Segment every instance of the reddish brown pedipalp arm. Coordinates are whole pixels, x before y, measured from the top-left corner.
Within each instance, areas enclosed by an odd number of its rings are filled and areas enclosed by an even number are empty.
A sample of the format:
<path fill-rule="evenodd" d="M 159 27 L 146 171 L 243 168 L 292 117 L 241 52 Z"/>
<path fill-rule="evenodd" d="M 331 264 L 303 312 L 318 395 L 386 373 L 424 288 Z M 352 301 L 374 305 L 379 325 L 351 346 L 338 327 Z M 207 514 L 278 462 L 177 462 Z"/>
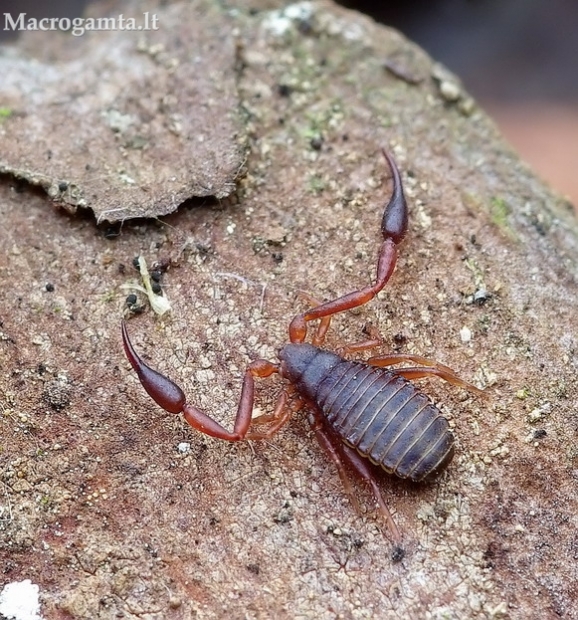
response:
<path fill-rule="evenodd" d="M 222 426 L 203 411 L 188 403 L 184 394 L 180 387 L 167 377 L 145 364 L 135 351 L 129 338 L 125 322 L 122 321 L 122 335 L 124 350 L 144 389 L 159 406 L 169 413 L 183 413 L 186 421 L 195 429 L 210 436 L 229 441 L 240 441 L 246 438 L 250 426 L 254 402 L 255 385 L 254 377 L 267 377 L 279 370 L 277 365 L 265 360 L 256 360 L 248 366 L 245 373 L 233 431 L 229 431 Z"/>
<path fill-rule="evenodd" d="M 184 392 L 173 382 L 162 374 L 146 365 L 136 353 L 129 338 L 125 322 L 123 321 L 121 326 L 123 343 L 125 353 L 131 365 L 136 372 L 141 383 L 144 389 L 155 402 L 166 411 L 170 413 L 181 413 L 186 403 L 186 398 Z"/>
<path fill-rule="evenodd" d="M 393 273 L 397 259 L 397 246 L 403 239 L 408 229 L 408 211 L 399 172 L 393 158 L 383 149 L 384 156 L 391 170 L 393 187 L 391 197 L 384 211 L 382 220 L 381 229 L 384 240 L 379 250 L 376 279 L 375 283 L 331 301 L 327 302 L 295 316 L 290 325 L 289 330 L 290 341 L 294 343 L 304 342 L 307 335 L 307 322 L 314 320 L 329 317 L 337 313 L 363 305 L 368 302 L 379 292 L 383 289 Z M 325 321 L 319 328 L 314 339 L 317 345 L 322 343 L 330 321 Z"/>

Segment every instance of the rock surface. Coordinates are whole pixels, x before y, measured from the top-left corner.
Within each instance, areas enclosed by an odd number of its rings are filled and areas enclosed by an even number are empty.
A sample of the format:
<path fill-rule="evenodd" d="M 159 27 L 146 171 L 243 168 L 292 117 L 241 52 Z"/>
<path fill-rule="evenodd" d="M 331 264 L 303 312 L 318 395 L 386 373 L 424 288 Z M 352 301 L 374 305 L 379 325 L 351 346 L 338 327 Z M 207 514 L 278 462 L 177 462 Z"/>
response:
<path fill-rule="evenodd" d="M 2 104 L 0 171 L 43 189 L 54 203 L 74 212 L 78 207 L 91 209 L 99 221 L 114 222 L 136 217 L 152 217 L 167 214 L 191 197 L 215 196 L 222 199 L 235 191 L 235 183 L 244 163 L 246 138 L 240 112 L 235 69 L 237 53 L 232 20 L 210 2 L 196 2 L 186 5 L 179 3 L 155 8 L 153 2 L 145 14 L 143 3 L 120 4 L 117 12 L 104 13 L 104 4 L 94 6 L 94 20 L 123 14 L 122 24 L 149 29 L 88 32 L 78 37 L 52 32 L 26 32 L 19 48 L 6 48 L 0 55 L 0 100 Z"/>
<path fill-rule="evenodd" d="M 43 618 L 192 618 L 575 618 L 577 502 L 577 224 L 572 207 L 551 193 L 518 159 L 456 80 L 400 34 L 326 1 L 258 11 L 213 7 L 210 19 L 236 31 L 235 82 L 250 151 L 234 199 L 186 205 L 159 221 L 127 220 L 120 228 L 98 227 L 92 218 L 55 209 L 47 198 L 4 175 L 0 190 L 3 294 L 0 301 L 1 438 L 0 561 L 3 583 L 29 580 L 39 585 Z M 327 347 L 358 341 L 378 329 L 388 348 L 438 359 L 489 391 L 486 401 L 434 381 L 421 382 L 454 426 L 458 453 L 446 472 L 424 485 L 412 485 L 383 475 L 382 488 L 404 538 L 405 557 L 396 563 L 384 524 L 374 516 L 370 495 L 360 486 L 361 516 L 351 507 L 334 468 L 316 444 L 303 412 L 269 442 L 230 444 L 204 437 L 151 404 L 121 352 L 120 325 L 129 292 L 131 306 L 145 309 L 127 323 L 135 346 L 151 364 L 180 382 L 191 400 L 230 428 L 245 365 L 256 357 L 272 358 L 287 338 L 287 323 L 302 306 L 300 289 L 328 299 L 365 285 L 373 278 L 382 210 L 391 188 L 380 150 L 384 146 L 393 153 L 401 170 L 410 206 L 410 229 L 393 279 L 374 302 L 334 319 Z M 158 272 L 172 310 L 158 319 L 149 308 L 132 261 L 139 254 Z M 259 412 L 269 411 L 280 388 L 278 379 L 259 382 Z M 134 204 L 122 190 L 110 192 L 127 218 Z M 195 169 L 171 162 L 186 187 Z M 206 5 L 173 3 L 166 10 L 186 12 Z M 144 105 L 156 105 L 163 94 L 153 89 Z M 152 168 L 165 162 L 151 156 Z"/>

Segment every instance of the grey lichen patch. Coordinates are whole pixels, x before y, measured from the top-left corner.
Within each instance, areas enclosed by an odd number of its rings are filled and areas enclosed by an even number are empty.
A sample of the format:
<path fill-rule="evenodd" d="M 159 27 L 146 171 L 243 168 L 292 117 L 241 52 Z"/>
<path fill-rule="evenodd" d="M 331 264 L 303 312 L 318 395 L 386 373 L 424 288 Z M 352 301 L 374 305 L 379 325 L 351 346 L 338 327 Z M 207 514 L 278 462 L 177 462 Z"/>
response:
<path fill-rule="evenodd" d="M 65 408 L 69 405 L 72 391 L 72 386 L 66 376 L 60 375 L 46 384 L 43 393 L 43 399 L 54 411 L 59 411 Z"/>
<path fill-rule="evenodd" d="M 303 28 L 308 22 L 314 14 L 314 3 L 307 1 L 293 3 L 280 9 L 270 11 L 266 16 L 262 22 L 263 28 L 275 36 L 282 36 L 287 34 L 294 28 Z"/>
<path fill-rule="evenodd" d="M 0 98 L 8 102 L 0 109 L 0 137 L 3 147 L 0 156 L 0 172 L 44 189 L 53 202 L 73 212 L 78 206 L 92 209 L 99 220 L 118 221 L 133 217 L 152 217 L 172 212 L 184 201 L 195 196 L 225 197 L 234 192 L 245 156 L 245 141 L 235 83 L 236 48 L 231 23 L 217 6 L 201 0 L 190 6 L 180 3 L 156 9 L 159 29 L 150 31 L 104 31 L 63 39 L 51 33 L 27 33 L 12 54 L 0 55 Z M 53 56 L 52 64 L 38 61 L 34 55 Z M 125 18 L 143 16 L 125 7 Z"/>
<path fill-rule="evenodd" d="M 433 65 L 431 75 L 438 87 L 439 93 L 443 100 L 450 104 L 456 104 L 458 108 L 464 115 L 468 115 L 472 113 L 475 106 L 474 101 L 464 90 L 459 79 L 444 66 L 437 63 Z"/>
<path fill-rule="evenodd" d="M 136 124 L 138 120 L 135 116 L 128 114 L 124 114 L 118 110 L 113 108 L 102 112 L 102 116 L 105 121 L 112 130 L 117 133 L 122 133 L 127 131 L 132 126 Z"/>

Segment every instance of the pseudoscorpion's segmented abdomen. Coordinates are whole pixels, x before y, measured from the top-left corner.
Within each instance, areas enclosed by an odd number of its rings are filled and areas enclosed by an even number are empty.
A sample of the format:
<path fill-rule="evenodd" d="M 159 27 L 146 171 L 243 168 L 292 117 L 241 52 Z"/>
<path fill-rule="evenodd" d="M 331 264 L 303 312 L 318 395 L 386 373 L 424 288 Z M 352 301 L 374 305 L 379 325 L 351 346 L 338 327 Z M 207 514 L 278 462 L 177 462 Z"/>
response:
<path fill-rule="evenodd" d="M 453 452 L 453 437 L 446 420 L 430 399 L 411 383 L 391 370 L 372 367 L 362 363 L 344 360 L 318 384 L 316 402 L 337 435 L 346 443 L 389 473 L 416 481 L 421 480 L 448 463 Z"/>

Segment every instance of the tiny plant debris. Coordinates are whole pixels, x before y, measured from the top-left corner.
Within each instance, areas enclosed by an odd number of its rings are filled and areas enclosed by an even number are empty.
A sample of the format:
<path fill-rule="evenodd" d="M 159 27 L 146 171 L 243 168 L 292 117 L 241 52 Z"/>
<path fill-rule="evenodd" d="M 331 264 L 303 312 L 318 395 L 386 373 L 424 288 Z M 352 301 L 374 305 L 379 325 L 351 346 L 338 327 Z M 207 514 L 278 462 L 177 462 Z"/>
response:
<path fill-rule="evenodd" d="M 145 258 L 142 256 L 138 256 L 138 268 L 142 279 L 143 285 L 135 284 L 129 284 L 121 285 L 121 288 L 125 289 L 136 290 L 146 295 L 153 311 L 160 316 L 171 310 L 171 306 L 169 301 L 162 291 L 158 294 L 153 291 L 153 287 L 151 282 L 151 278 Z"/>

